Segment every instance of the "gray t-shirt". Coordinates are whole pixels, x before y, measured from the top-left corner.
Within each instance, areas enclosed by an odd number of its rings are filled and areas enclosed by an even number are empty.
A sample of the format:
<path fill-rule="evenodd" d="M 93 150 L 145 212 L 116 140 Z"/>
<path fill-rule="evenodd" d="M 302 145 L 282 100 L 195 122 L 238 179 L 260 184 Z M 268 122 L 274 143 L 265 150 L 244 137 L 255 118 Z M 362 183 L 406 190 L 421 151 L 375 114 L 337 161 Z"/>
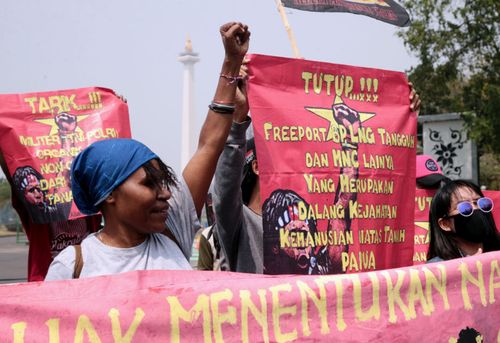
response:
<path fill-rule="evenodd" d="M 81 244 L 83 260 L 83 267 L 81 271 L 80 278 L 121 273 L 136 270 L 168 270 L 191 269 L 188 260 L 191 254 L 191 249 L 195 233 L 200 227 L 193 201 L 189 190 L 183 180 L 177 188 L 172 188 L 172 196 L 168 201 L 170 206 L 166 224 L 179 243 L 181 250 L 178 245 L 166 236 L 160 233 L 152 234 L 142 243 L 134 247 L 128 248 L 116 248 L 105 245 L 97 238 L 95 233 L 88 236 Z M 45 280 L 52 280 L 71 279 L 73 276 L 75 260 L 75 250 L 73 246 L 69 246 L 60 253 L 52 262 Z"/>

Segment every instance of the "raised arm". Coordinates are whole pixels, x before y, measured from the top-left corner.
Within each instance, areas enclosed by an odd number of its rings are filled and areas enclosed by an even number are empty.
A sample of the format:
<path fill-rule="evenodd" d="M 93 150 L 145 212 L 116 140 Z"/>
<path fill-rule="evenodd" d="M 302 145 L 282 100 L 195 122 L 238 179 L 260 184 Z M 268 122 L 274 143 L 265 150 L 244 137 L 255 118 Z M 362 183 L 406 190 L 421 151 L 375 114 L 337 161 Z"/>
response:
<path fill-rule="evenodd" d="M 191 193 L 198 216 L 200 215 L 216 166 L 219 156 L 222 151 L 232 123 L 232 113 L 230 109 L 234 106 L 236 88 L 238 84 L 237 79 L 242 61 L 248 49 L 250 33 L 247 26 L 240 23 L 232 22 L 221 26 L 220 31 L 225 51 L 225 56 L 213 101 L 200 133 L 199 141 L 197 150 L 183 171 L 183 176 Z"/>
<path fill-rule="evenodd" d="M 246 131 L 251 122 L 248 116 L 248 105 L 246 93 L 246 81 L 242 80 L 238 88 L 236 95 L 236 108 L 233 118 L 233 122 L 223 151 L 219 159 L 215 173 L 214 190 L 214 206 L 216 221 L 215 229 L 220 244 L 223 249 L 232 271 L 235 270 L 236 266 L 239 246 L 238 242 L 242 228 L 243 214 L 243 204 L 241 187 L 245 160 L 246 146 Z"/>

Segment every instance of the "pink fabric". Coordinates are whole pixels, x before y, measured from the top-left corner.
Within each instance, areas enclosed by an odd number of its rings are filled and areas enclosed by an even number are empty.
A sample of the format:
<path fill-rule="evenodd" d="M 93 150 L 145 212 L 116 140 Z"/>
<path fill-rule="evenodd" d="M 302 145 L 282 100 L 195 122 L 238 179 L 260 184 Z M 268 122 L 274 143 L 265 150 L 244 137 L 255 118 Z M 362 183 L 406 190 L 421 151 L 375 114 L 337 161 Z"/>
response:
<path fill-rule="evenodd" d="M 441 169 L 439 165 L 436 161 L 435 159 L 428 155 L 418 155 L 416 161 L 416 177 L 417 179 L 428 175 L 435 174 L 443 174 Z"/>
<path fill-rule="evenodd" d="M 203 271 L 138 271 L 86 279 L 0 285 L 0 335 L 2 342 L 58 342 L 60 336 L 64 342 L 275 342 L 368 342 L 372 343 L 441 342 L 457 342 L 459 337 L 474 329 L 473 342 L 480 333 L 484 342 L 497 342 L 499 337 L 500 289 L 500 251 L 442 262 L 374 272 L 323 276 L 301 276 L 281 275 L 277 277 L 239 273 Z"/>

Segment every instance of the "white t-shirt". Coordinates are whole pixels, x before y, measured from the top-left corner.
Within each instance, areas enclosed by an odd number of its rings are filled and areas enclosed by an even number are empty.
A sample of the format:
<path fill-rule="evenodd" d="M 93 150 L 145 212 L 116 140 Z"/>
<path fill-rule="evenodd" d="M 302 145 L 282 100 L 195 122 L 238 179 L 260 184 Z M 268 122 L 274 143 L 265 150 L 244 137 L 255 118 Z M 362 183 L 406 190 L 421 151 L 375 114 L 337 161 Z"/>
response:
<path fill-rule="evenodd" d="M 167 270 L 192 269 L 188 261 L 191 254 L 191 249 L 195 233 L 200 227 L 193 201 L 190 192 L 182 179 L 177 188 L 172 188 L 172 196 L 169 200 L 170 207 L 166 224 L 176 238 L 183 250 L 179 249 L 178 245 L 166 236 L 159 233 L 152 234 L 142 243 L 132 248 L 116 248 L 105 245 L 98 239 L 95 233 L 88 236 L 81 243 L 83 262 L 80 278 L 121 273 L 136 270 Z M 73 276 L 75 260 L 75 250 L 73 246 L 69 246 L 60 253 L 53 261 L 50 266 L 45 280 L 52 280 L 71 279 Z"/>

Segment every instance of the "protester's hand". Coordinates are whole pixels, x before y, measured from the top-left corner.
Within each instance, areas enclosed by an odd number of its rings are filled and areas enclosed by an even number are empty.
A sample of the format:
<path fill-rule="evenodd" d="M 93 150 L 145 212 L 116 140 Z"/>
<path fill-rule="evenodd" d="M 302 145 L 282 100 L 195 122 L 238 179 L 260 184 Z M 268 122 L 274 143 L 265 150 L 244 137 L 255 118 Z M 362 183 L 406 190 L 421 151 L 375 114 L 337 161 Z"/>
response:
<path fill-rule="evenodd" d="M 247 92 L 247 84 L 248 68 L 247 66 L 248 60 L 245 59 L 241 65 L 239 75 L 244 79 L 239 80 L 235 95 L 235 111 L 233 115 L 233 121 L 240 123 L 245 121 L 247 118 L 249 110 L 249 106 Z"/>
<path fill-rule="evenodd" d="M 230 22 L 225 24 L 220 27 L 220 32 L 225 50 L 226 58 L 238 58 L 243 59 L 248 50 L 249 44 L 250 31 L 248 31 L 248 26 L 241 23 L 234 22 Z"/>
<path fill-rule="evenodd" d="M 62 112 L 58 114 L 57 114 L 55 118 L 55 122 L 57 125 L 61 134 L 65 134 L 74 132 L 77 126 L 77 121 L 76 116 L 66 112 Z"/>
<path fill-rule="evenodd" d="M 246 79 L 247 77 L 248 79 L 248 64 L 250 60 L 248 58 L 244 58 L 243 62 L 242 63 L 240 68 L 239 75 L 240 76 Z"/>
<path fill-rule="evenodd" d="M 418 94 L 414 88 L 412 83 L 410 82 L 409 81 L 410 93 L 409 97 L 410 103 L 410 109 L 412 112 L 416 112 L 418 116 L 419 115 L 421 102 L 420 98 Z"/>
<path fill-rule="evenodd" d="M 351 138 L 351 133 L 357 135 L 359 129 L 361 125 L 359 114 L 358 112 L 352 109 L 345 104 L 338 104 L 333 106 L 334 118 L 338 125 L 345 127 L 347 131 L 347 142 L 345 143 L 353 144 Z"/>
<path fill-rule="evenodd" d="M 478 250 L 471 256 L 475 256 L 483 253 L 483 249 L 482 248 L 478 248 Z"/>

